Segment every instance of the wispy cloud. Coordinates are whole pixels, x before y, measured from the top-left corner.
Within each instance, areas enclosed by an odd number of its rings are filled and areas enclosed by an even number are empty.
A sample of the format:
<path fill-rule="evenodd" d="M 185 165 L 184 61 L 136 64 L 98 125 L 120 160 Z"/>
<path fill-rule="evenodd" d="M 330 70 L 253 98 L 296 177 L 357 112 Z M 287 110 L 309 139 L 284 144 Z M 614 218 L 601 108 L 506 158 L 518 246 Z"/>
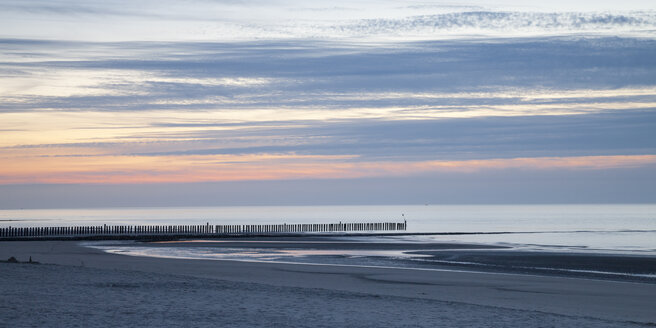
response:
<path fill-rule="evenodd" d="M 501 35 L 535 35 L 573 32 L 582 33 L 600 33 L 604 31 L 610 31 L 616 34 L 620 31 L 652 31 L 656 26 L 656 12 L 636 12 L 623 14 L 588 12 L 546 13 L 536 12 L 511 12 L 471 11 L 430 15 L 416 16 L 397 19 L 370 19 L 333 27 L 336 33 L 373 36 L 378 35 L 405 37 L 411 36 L 424 37 L 436 33 L 461 35 L 466 34 Z"/>
<path fill-rule="evenodd" d="M 630 107 L 647 108 L 653 104 L 656 69 L 652 54 L 656 49 L 656 42 L 649 40 L 597 38 L 593 39 L 544 39 L 515 40 L 426 42 L 381 45 L 374 48 L 328 42 L 187 43 L 108 44 L 98 43 L 60 44 L 5 41 L 12 53 L 34 53 L 50 57 L 48 61 L 15 57 L 0 64 L 1 112 L 51 109 L 108 111 L 153 110 L 277 109 L 334 110 L 349 109 L 354 113 L 387 112 L 406 113 L 407 117 L 475 115 L 512 115 L 593 112 Z M 76 58 L 48 50 L 65 46 Z"/>
<path fill-rule="evenodd" d="M 656 25 L 654 4 L 626 1 L 619 3 L 601 3 L 579 5 L 558 3 L 552 6 L 546 3 L 530 6 L 523 1 L 486 2 L 472 5 L 449 4 L 437 1 L 403 4 L 393 1 L 373 1 L 359 2 L 339 0 L 310 2 L 297 0 L 273 1 L 214 1 L 196 0 L 183 2 L 167 0 L 134 2 L 122 0 L 109 0 L 101 2 L 24 0 L 3 2 L 3 10 L 0 14 L 0 28 L 5 36 L 53 39 L 100 40 L 104 41 L 135 40 L 249 40 L 268 38 L 356 38 L 360 41 L 401 38 L 411 38 L 431 40 L 456 36 L 483 35 L 515 35 L 530 36 L 610 32 L 614 35 L 639 33 L 649 38 Z"/>

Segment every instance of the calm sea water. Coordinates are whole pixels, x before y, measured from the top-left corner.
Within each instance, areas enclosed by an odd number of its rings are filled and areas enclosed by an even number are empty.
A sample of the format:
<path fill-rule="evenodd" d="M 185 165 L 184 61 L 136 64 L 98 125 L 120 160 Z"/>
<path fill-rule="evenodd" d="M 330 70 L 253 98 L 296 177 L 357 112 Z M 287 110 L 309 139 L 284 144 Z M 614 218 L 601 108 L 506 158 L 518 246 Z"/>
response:
<path fill-rule="evenodd" d="M 37 210 L 0 210 L 0 226 L 52 226 L 118 224 L 130 225 L 165 224 L 256 224 L 279 223 L 313 223 L 397 221 L 408 220 L 408 232 L 512 232 L 508 234 L 490 234 L 422 236 L 403 237 L 418 241 L 445 241 L 508 245 L 527 249 L 635 253 L 656 255 L 656 205 L 444 205 L 413 206 L 396 205 L 392 206 L 273 206 L 157 208 L 69 209 Z"/>

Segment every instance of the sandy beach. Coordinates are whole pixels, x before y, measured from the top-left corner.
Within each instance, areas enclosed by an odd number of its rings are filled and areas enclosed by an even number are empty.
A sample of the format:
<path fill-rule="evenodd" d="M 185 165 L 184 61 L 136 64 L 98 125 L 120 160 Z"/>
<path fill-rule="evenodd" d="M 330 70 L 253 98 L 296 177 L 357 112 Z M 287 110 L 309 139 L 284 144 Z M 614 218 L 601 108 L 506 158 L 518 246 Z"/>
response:
<path fill-rule="evenodd" d="M 20 261 L 27 261 L 30 256 L 41 264 L 13 263 L 0 263 L 0 315 L 3 325 L 14 327 L 49 326 L 152 326 L 171 325 L 196 327 L 209 326 L 297 326 L 301 327 L 354 326 L 387 327 L 420 326 L 554 327 L 558 326 L 607 327 L 647 326 L 656 324 L 656 284 L 610 281 L 565 277 L 411 269 L 202 260 L 186 260 L 118 255 L 80 246 L 78 242 L 53 241 L 49 242 L 0 242 L 0 258 L 6 259 L 13 255 Z"/>

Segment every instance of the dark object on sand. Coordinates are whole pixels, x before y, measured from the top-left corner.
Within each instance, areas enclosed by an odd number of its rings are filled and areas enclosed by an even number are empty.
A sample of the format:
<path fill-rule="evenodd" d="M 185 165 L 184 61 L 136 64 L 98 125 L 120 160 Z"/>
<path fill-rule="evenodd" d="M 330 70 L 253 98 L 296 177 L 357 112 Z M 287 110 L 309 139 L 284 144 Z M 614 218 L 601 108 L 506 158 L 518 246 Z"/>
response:
<path fill-rule="evenodd" d="M 0 263 L 23 263 L 36 264 L 40 264 L 39 262 L 35 261 L 32 260 L 31 255 L 29 258 L 28 262 L 21 262 L 17 260 L 14 256 L 11 256 L 8 260 L 4 261 L 0 261 Z"/>

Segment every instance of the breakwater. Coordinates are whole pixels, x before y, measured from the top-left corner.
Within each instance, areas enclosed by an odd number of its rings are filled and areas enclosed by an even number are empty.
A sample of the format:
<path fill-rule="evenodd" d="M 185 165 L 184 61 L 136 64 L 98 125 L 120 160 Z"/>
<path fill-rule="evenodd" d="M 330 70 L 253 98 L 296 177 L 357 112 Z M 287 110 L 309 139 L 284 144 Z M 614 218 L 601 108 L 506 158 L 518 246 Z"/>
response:
<path fill-rule="evenodd" d="M 53 238 L 62 239 L 121 239 L 170 236 L 178 238 L 191 237 L 205 237 L 240 236 L 309 233 L 338 233 L 361 232 L 405 231 L 407 227 L 407 222 L 394 222 L 346 223 L 313 224 L 269 224 L 213 225 L 208 223 L 204 225 L 107 225 L 85 226 L 35 227 L 8 227 L 0 228 L 0 240 Z"/>

